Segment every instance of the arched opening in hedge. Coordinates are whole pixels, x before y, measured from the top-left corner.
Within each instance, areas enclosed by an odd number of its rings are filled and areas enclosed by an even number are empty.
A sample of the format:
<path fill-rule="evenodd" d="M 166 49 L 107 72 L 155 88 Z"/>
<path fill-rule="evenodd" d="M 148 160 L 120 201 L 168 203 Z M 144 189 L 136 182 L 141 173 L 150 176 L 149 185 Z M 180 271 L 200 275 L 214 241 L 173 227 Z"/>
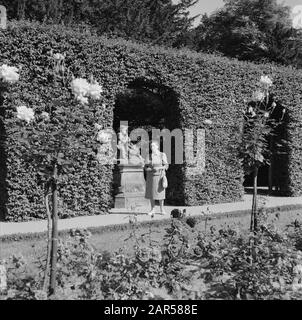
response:
<path fill-rule="evenodd" d="M 281 102 L 276 102 L 276 106 L 271 113 L 270 118 L 279 125 L 274 125 L 272 136 L 267 137 L 266 141 L 269 148 L 270 156 L 270 163 L 259 168 L 258 179 L 258 185 L 260 193 L 276 195 L 288 195 L 289 185 L 289 148 L 287 143 L 288 141 L 288 125 L 290 120 L 288 112 L 284 108 Z M 251 191 L 253 183 L 253 173 L 249 174 L 245 174 L 244 186 L 247 192 Z M 273 99 L 272 95 L 269 99 Z"/>
<path fill-rule="evenodd" d="M 172 132 L 175 128 L 181 128 L 181 121 L 179 109 L 179 101 L 177 93 L 170 88 L 158 82 L 147 80 L 142 78 L 138 78 L 133 81 L 121 92 L 116 97 L 114 111 L 113 129 L 118 132 L 120 127 L 120 123 L 127 121 L 129 128 L 128 132 L 138 128 L 146 130 L 149 136 L 149 142 L 152 138 L 152 129 L 168 129 Z M 179 204 L 183 204 L 184 199 L 183 176 L 183 166 L 180 164 L 175 164 L 175 140 L 172 135 L 171 148 L 171 155 L 167 154 L 170 164 L 167 176 L 169 183 L 166 194 L 167 198 L 166 203 L 175 205 Z M 161 151 L 163 151 L 163 141 L 161 137 L 160 141 L 161 147 Z M 116 185 L 114 185 L 113 195 L 116 191 Z M 114 169 L 115 176 L 117 168 Z"/>

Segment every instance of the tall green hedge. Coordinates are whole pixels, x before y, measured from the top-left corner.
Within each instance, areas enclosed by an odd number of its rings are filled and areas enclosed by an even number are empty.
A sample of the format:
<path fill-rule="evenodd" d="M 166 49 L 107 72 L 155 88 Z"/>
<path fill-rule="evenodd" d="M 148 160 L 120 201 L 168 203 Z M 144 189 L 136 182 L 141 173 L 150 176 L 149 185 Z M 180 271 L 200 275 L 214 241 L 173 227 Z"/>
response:
<path fill-rule="evenodd" d="M 185 166 L 172 167 L 174 174 L 170 176 L 170 185 L 169 194 L 176 204 L 191 205 L 198 205 L 206 203 L 229 202 L 241 199 L 243 194 L 243 170 L 237 155 L 237 147 L 240 140 L 240 132 L 243 121 L 243 101 L 251 98 L 252 91 L 256 89 L 261 74 L 270 74 L 274 81 L 274 92 L 279 100 L 289 111 L 288 137 L 290 138 L 287 191 L 292 196 L 302 195 L 302 150 L 301 146 L 302 130 L 301 93 L 302 73 L 288 68 L 281 68 L 271 65 L 256 65 L 219 57 L 138 45 L 121 40 L 110 40 L 85 33 L 67 30 L 60 26 L 50 26 L 21 22 L 9 24 L 8 30 L 0 30 L 0 62 L 22 67 L 20 82 L 13 87 L 5 98 L 3 107 L 6 111 L 6 118 L 12 120 L 14 107 L 23 104 L 33 107 L 37 111 L 45 111 L 55 98 L 59 97 L 68 122 L 68 105 L 72 103 L 69 89 L 60 89 L 53 84 L 48 73 L 49 65 L 48 55 L 50 50 L 66 54 L 66 64 L 75 76 L 88 77 L 92 74 L 104 86 L 104 98 L 107 107 L 102 122 L 105 126 L 112 126 L 114 115 L 113 110 L 118 94 L 138 79 L 147 85 L 168 88 L 170 94 L 174 95 L 174 108 L 181 128 L 206 128 L 206 171 L 201 175 L 192 175 Z M 7 123 L 3 123 L 1 136 L 5 143 L 5 148 L 1 152 L 1 177 L 0 186 L 1 212 L 7 220 L 14 221 L 28 220 L 45 217 L 42 196 L 42 187 L 37 184 L 35 169 L 23 159 L 21 148 L 14 136 L 15 129 Z M 91 158 L 88 162 L 83 152 L 75 164 L 75 170 L 69 174 L 60 191 L 60 215 L 65 217 L 106 213 L 112 204 L 112 166 L 101 166 Z M 83 124 L 87 131 L 87 140 L 94 138 L 91 129 L 94 122 L 93 110 L 88 110 Z M 214 123 L 205 127 L 202 122 L 208 118 Z"/>

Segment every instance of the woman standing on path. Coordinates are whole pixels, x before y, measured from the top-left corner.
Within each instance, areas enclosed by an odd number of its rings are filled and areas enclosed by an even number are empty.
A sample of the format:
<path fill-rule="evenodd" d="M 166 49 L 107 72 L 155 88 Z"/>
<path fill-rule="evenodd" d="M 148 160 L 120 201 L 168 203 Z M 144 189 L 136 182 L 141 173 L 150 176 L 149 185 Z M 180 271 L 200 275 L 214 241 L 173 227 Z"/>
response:
<path fill-rule="evenodd" d="M 166 213 L 164 209 L 164 202 L 166 194 L 165 190 L 165 186 L 163 182 L 163 177 L 165 177 L 165 173 L 168 168 L 168 164 L 167 157 L 165 153 L 160 152 L 158 142 L 152 141 L 150 145 L 151 149 L 151 155 L 146 159 L 145 166 L 147 175 L 146 176 L 146 191 L 145 198 L 150 199 L 151 205 L 151 210 L 149 214 L 150 216 L 154 216 L 155 212 L 155 201 L 158 200 L 160 205 L 160 214 L 164 215 Z"/>

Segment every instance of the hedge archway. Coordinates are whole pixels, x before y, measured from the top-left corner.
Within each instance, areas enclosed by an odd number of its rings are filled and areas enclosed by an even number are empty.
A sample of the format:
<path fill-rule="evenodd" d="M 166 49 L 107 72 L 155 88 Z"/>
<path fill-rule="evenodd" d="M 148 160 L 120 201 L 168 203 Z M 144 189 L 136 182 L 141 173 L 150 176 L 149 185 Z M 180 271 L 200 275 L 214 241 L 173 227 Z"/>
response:
<path fill-rule="evenodd" d="M 161 130 L 166 129 L 170 130 L 171 132 L 175 129 L 179 129 L 181 125 L 180 113 L 177 93 L 170 88 L 154 80 L 149 80 L 142 78 L 137 78 L 129 83 L 125 89 L 117 95 L 114 110 L 113 128 L 117 133 L 122 122 L 127 122 L 129 126 L 129 134 L 132 130 L 139 129 L 143 129 L 147 131 L 149 135 L 149 141 L 152 141 L 152 129 L 157 129 Z M 167 191 L 167 203 L 177 205 L 184 205 L 184 197 L 183 164 L 175 164 L 175 137 L 171 138 L 171 153 L 167 154 L 170 165 L 167 174 L 169 185 Z M 160 137 L 161 151 L 163 151 L 163 137 Z M 113 172 L 116 173 L 116 167 Z M 117 189 L 115 184 L 114 189 Z"/>

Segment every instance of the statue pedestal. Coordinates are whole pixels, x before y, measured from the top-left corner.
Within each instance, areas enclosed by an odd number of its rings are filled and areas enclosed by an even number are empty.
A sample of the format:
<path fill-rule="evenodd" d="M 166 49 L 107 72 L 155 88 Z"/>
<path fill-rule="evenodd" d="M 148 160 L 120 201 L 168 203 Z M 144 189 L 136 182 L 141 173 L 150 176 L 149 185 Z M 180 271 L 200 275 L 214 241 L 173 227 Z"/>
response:
<path fill-rule="evenodd" d="M 118 183 L 119 186 L 117 195 L 115 197 L 115 205 L 113 210 L 111 210 L 111 213 L 124 213 L 128 212 L 147 213 L 150 209 L 150 201 L 145 198 L 145 183 L 143 167 L 141 165 L 121 164 L 119 166 Z"/>

